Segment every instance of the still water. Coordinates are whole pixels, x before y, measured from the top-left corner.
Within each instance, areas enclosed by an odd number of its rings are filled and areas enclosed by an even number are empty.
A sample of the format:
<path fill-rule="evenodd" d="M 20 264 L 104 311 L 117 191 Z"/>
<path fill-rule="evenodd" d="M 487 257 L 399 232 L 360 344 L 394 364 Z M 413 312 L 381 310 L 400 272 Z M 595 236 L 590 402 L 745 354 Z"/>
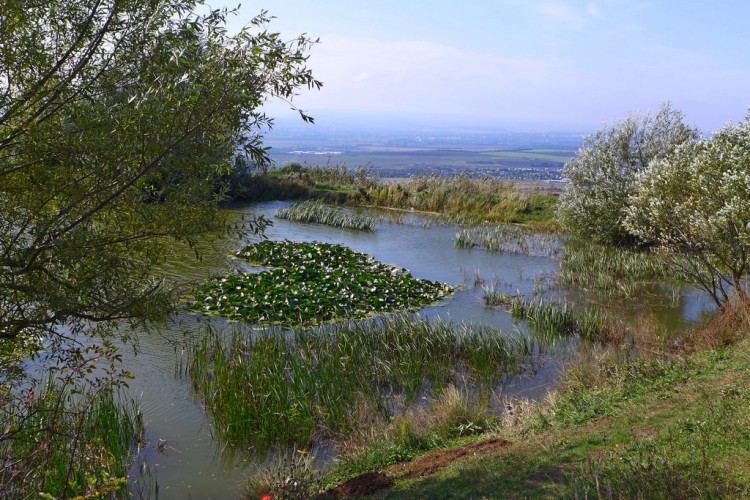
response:
<path fill-rule="evenodd" d="M 251 465 L 239 454 L 226 450 L 213 437 L 212 421 L 192 392 L 188 379 L 177 376 L 177 366 L 186 359 L 183 350 L 186 342 L 210 324 L 223 326 L 224 320 L 180 312 L 156 332 L 141 332 L 136 350 L 124 348 L 124 363 L 136 377 L 130 384 L 130 395 L 139 402 L 145 421 L 148 443 L 142 455 L 158 481 L 160 498 L 237 498 L 241 493 L 241 482 Z M 514 295 L 519 292 L 526 297 L 541 290 L 550 295 L 561 294 L 550 286 L 559 267 L 559 261 L 553 258 L 456 248 L 454 244 L 456 228 L 451 225 L 422 226 L 418 218 L 409 214 L 405 224 L 381 223 L 373 233 L 344 230 L 316 224 L 302 224 L 276 219 L 272 216 L 285 202 L 270 202 L 230 208 L 230 217 L 263 215 L 274 222 L 265 234 L 269 239 L 339 243 L 371 255 L 377 260 L 407 268 L 416 277 L 460 285 L 454 296 L 440 304 L 420 311 L 421 316 L 448 318 L 457 322 L 468 321 L 493 325 L 511 334 L 525 328 L 522 324 L 515 324 L 509 313 L 502 310 L 485 307 L 481 285 L 475 283 L 477 276 L 485 281 L 496 280 L 502 292 Z M 665 297 L 659 295 L 623 306 L 621 316 L 627 319 L 650 317 L 669 328 L 686 327 L 711 307 L 706 297 L 694 290 L 683 290 Z M 231 252 L 259 238 L 253 237 L 245 241 L 230 237 L 201 249 L 201 261 L 191 253 L 179 254 L 162 269 L 170 280 L 197 282 L 247 264 L 227 258 Z M 504 390 L 528 397 L 540 397 L 554 387 L 566 351 L 575 347 L 570 342 L 537 362 L 535 373 L 514 378 Z M 606 299 L 573 292 L 566 299 L 606 302 Z"/>

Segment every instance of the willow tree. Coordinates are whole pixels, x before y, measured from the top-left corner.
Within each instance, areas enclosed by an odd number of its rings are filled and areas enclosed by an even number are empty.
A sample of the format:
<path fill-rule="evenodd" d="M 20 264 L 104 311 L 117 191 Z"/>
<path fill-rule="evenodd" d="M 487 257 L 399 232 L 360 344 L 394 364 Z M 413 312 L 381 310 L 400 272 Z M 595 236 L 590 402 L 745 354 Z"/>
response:
<path fill-rule="evenodd" d="M 222 193 L 216 184 L 240 152 L 261 165 L 269 159 L 260 134 L 272 123 L 260 108 L 269 97 L 291 101 L 298 89 L 321 86 L 305 65 L 312 41 L 303 36 L 288 41 L 268 30 L 269 19 L 263 12 L 238 33 L 229 36 L 225 24 L 230 11 L 208 10 L 198 0 L 0 0 L 0 337 L 3 346 L 32 334 L 59 336 L 120 320 L 147 321 L 160 317 L 173 306 L 174 292 L 154 275 L 154 266 L 165 258 L 164 239 L 174 239 L 190 243 L 225 226 L 216 207 Z M 264 220 L 249 220 L 244 230 L 262 231 Z"/>
<path fill-rule="evenodd" d="M 697 137 L 697 130 L 686 125 L 682 113 L 673 109 L 669 103 L 664 103 L 654 115 L 633 113 L 623 120 L 609 127 L 603 127 L 585 138 L 584 145 L 579 149 L 575 158 L 565 165 L 563 173 L 570 185 L 560 200 L 559 214 L 565 228 L 577 236 L 607 244 L 632 244 L 638 241 L 624 226 L 625 214 L 637 174 L 645 170 L 651 161 L 663 158 L 672 152 L 676 147 Z"/>
<path fill-rule="evenodd" d="M 709 293 L 719 308 L 723 308 L 734 292 L 746 307 L 750 307 L 746 279 L 750 271 L 750 149 L 750 115 L 740 124 L 726 126 L 713 134 L 711 138 L 684 145 L 667 157 L 653 163 L 638 177 L 625 223 L 628 230 L 642 239 L 655 245 L 684 274 Z"/>

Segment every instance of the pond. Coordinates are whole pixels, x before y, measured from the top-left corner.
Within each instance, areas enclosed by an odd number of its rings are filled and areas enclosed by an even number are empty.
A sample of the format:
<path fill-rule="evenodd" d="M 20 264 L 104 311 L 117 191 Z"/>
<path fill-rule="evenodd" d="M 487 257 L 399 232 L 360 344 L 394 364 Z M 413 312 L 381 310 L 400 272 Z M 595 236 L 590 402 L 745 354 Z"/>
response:
<path fill-rule="evenodd" d="M 376 260 L 408 269 L 414 277 L 457 285 L 454 296 L 419 312 L 421 316 L 431 318 L 441 317 L 457 322 L 475 322 L 494 326 L 511 335 L 526 328 L 524 324 L 515 322 L 507 310 L 485 307 L 480 280 L 494 281 L 503 293 L 530 297 L 535 293 L 580 302 L 621 305 L 618 315 L 630 322 L 646 317 L 668 328 L 683 328 L 698 320 L 703 312 L 711 309 L 710 301 L 696 289 L 654 294 L 629 301 L 578 291 L 562 292 L 551 286 L 560 264 L 557 258 L 459 248 L 455 245 L 456 227 L 449 224 L 427 226 L 420 217 L 408 214 L 401 223 L 381 222 L 374 232 L 351 231 L 315 224 L 303 224 L 273 218 L 276 209 L 290 204 L 283 201 L 228 208 L 232 217 L 263 215 L 275 223 L 266 232 L 267 239 L 276 240 L 311 241 L 346 245 L 356 251 L 372 255 Z M 177 371 L 186 358 L 184 351 L 185 342 L 204 330 L 207 324 L 224 325 L 222 318 L 200 316 L 184 311 L 178 313 L 157 332 L 141 332 L 136 354 L 131 348 L 124 348 L 124 363 L 136 377 L 130 384 L 130 394 L 139 401 L 144 417 L 149 445 L 144 449 L 145 460 L 154 472 L 161 498 L 234 498 L 239 496 L 243 477 L 250 465 L 242 454 L 226 448 L 215 438 L 211 419 L 192 390 L 188 378 L 178 376 Z M 259 238 L 254 237 L 247 241 L 229 238 L 201 249 L 202 260 L 175 251 L 175 258 L 162 269 L 169 279 L 199 283 L 209 277 L 222 275 L 235 266 L 250 271 L 252 265 L 227 258 L 234 251 Z M 503 389 L 507 392 L 533 398 L 541 397 L 554 387 L 566 354 L 577 345 L 572 340 L 546 350 L 544 358 L 537 361 L 534 372 L 513 378 Z"/>

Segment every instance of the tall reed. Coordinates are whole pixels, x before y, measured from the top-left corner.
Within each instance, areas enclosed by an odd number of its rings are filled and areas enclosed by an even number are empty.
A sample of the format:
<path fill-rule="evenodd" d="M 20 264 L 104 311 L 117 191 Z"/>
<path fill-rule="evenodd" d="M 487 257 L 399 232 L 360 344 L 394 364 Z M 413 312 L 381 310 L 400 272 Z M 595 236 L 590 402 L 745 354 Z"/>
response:
<path fill-rule="evenodd" d="M 575 312 L 571 306 L 566 303 L 562 304 L 552 301 L 545 301 L 541 298 L 529 301 L 525 301 L 516 297 L 512 306 L 512 315 L 518 319 L 525 318 L 536 332 L 544 337 L 551 338 L 565 336 L 577 336 L 590 341 L 605 341 L 611 337 L 612 327 L 610 320 L 602 308 L 594 307 L 588 307 L 579 312 Z"/>
<path fill-rule="evenodd" d="M 383 417 L 390 415 L 400 404 L 410 404 L 426 391 L 439 389 L 464 377 L 474 383 L 492 385 L 507 376 L 523 369 L 534 349 L 529 341 L 512 339 L 489 327 L 395 315 L 361 322 L 331 325 L 311 330 L 295 330 L 287 335 L 269 332 L 249 336 L 246 332 L 236 330 L 229 334 L 209 330 L 188 349 L 190 356 L 187 370 L 195 390 L 204 400 L 215 419 L 217 432 L 225 441 L 241 446 L 251 445 L 260 450 L 275 444 L 307 445 L 319 438 L 345 434 L 357 428 L 359 420 L 369 418 L 364 408 L 373 408 Z"/>
<path fill-rule="evenodd" d="M 318 223 L 340 228 L 367 231 L 373 231 L 375 227 L 379 222 L 380 218 L 369 214 L 343 210 L 338 208 L 332 207 L 319 200 L 309 200 L 307 201 L 297 202 L 290 206 L 279 209 L 275 215 L 277 218 L 286 219 L 298 222 L 307 223 Z"/>
<path fill-rule="evenodd" d="M 540 233 L 515 225 L 504 224 L 500 225 L 485 225 L 461 228 L 456 232 L 455 245 L 460 248 L 484 248 L 490 251 L 512 253 L 533 256 L 537 256 L 553 258 L 558 256 L 561 252 L 561 236 Z"/>
<path fill-rule="evenodd" d="M 602 246 L 580 241 L 571 241 L 566 245 L 557 281 L 562 285 L 575 286 L 587 289 L 592 289 L 629 297 L 646 286 L 667 278 L 678 279 L 680 277 L 669 273 L 667 267 L 659 260 L 648 252 L 642 252 L 615 247 Z"/>
<path fill-rule="evenodd" d="M 456 176 L 415 176 L 404 182 L 377 185 L 366 190 L 369 203 L 378 206 L 418 210 L 438 213 L 468 222 L 517 222 L 530 223 L 548 229 L 554 229 L 557 197 L 535 193 L 520 193 L 512 184 L 487 176 L 475 180 L 464 174 Z"/>

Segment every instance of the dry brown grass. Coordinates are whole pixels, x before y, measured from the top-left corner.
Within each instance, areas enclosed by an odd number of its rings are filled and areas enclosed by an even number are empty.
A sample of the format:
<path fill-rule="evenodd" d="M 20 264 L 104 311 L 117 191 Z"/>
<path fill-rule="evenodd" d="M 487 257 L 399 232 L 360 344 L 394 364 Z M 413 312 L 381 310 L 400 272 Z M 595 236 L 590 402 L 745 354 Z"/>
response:
<path fill-rule="evenodd" d="M 718 311 L 701 326 L 690 331 L 680 338 L 676 339 L 669 347 L 670 351 L 688 354 L 707 349 L 713 349 L 733 344 L 747 336 L 750 329 L 750 308 L 747 304 L 743 304 L 738 300 L 732 300 L 726 304 L 724 311 Z"/>

